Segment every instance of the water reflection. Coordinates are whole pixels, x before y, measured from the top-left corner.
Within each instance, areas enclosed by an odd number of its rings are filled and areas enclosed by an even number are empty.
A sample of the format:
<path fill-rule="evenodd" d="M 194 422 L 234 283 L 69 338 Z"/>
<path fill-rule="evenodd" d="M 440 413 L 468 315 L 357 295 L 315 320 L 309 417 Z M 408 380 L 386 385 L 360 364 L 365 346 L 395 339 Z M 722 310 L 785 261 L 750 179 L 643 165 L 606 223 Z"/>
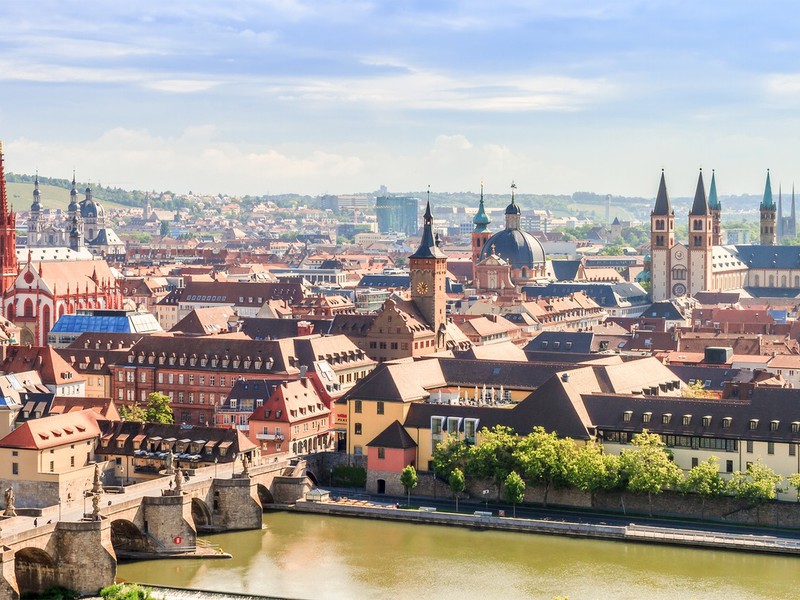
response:
<path fill-rule="evenodd" d="M 435 598 L 443 600 L 480 596 L 487 598 L 551 598 L 564 594 L 573 599 L 596 598 L 676 599 L 681 598 L 796 598 L 800 579 L 796 558 L 563 538 L 558 537 L 283 513 L 265 514 L 266 529 L 209 536 L 208 540 L 234 555 L 234 559 L 221 561 L 150 561 L 119 566 L 120 578 L 157 584 L 308 599 L 397 598 Z"/>

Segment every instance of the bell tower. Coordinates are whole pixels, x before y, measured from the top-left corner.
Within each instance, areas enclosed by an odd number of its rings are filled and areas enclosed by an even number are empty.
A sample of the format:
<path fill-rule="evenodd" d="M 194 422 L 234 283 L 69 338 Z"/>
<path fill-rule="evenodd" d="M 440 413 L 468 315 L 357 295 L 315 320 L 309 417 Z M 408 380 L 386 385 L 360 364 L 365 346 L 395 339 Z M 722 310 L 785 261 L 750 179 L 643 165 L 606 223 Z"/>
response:
<path fill-rule="evenodd" d="M 445 282 L 447 269 L 446 265 L 447 259 L 445 254 L 439 247 L 433 231 L 433 221 L 429 199 L 423 219 L 424 223 L 421 241 L 416 252 L 409 257 L 411 292 L 412 300 L 428 324 L 437 335 L 437 340 L 441 338 L 439 331 L 446 326 L 446 305 Z"/>
<path fill-rule="evenodd" d="M 0 289 L 3 294 L 13 286 L 18 273 L 18 268 L 16 254 L 16 217 L 14 212 L 8 208 L 6 182 L 4 172 L 4 157 L 2 143 L 0 141 Z"/>
<path fill-rule="evenodd" d="M 712 246 L 722 245 L 721 226 L 721 204 L 718 198 L 715 179 L 715 173 L 712 168 L 712 178 L 710 186 L 708 201 L 709 210 L 712 217 Z"/>
<path fill-rule="evenodd" d="M 472 234 L 472 263 L 473 283 L 476 279 L 476 266 L 480 259 L 480 254 L 487 241 L 491 236 L 488 226 L 491 223 L 485 211 L 484 204 L 484 188 L 483 181 L 481 181 L 481 189 L 479 207 L 478 211 L 473 220 L 475 227 Z"/>
<path fill-rule="evenodd" d="M 771 188 L 770 174 L 768 168 L 764 195 L 760 207 L 760 244 L 763 246 L 776 245 L 776 206 L 773 199 Z"/>
<path fill-rule="evenodd" d="M 651 294 L 653 302 L 670 298 L 670 280 L 669 275 L 671 268 L 670 250 L 675 245 L 674 211 L 671 207 L 665 181 L 663 168 L 655 204 L 651 214 Z"/>
<path fill-rule="evenodd" d="M 693 204 L 689 214 L 688 232 L 689 238 L 688 252 L 689 256 L 689 283 L 688 290 L 691 295 L 711 288 L 712 272 L 712 258 L 713 218 L 707 200 L 701 168 L 699 175 Z"/>

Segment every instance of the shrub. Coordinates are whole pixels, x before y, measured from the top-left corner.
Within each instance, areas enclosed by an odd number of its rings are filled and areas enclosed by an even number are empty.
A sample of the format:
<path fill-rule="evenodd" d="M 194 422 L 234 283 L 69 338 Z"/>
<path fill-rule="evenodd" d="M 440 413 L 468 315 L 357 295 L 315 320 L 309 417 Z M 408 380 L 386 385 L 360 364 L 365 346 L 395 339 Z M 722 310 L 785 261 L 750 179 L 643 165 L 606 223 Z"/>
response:
<path fill-rule="evenodd" d="M 358 467 L 345 465 L 341 465 L 333 468 L 333 486 L 342 487 L 365 488 L 366 484 L 366 470 L 362 467 Z"/>

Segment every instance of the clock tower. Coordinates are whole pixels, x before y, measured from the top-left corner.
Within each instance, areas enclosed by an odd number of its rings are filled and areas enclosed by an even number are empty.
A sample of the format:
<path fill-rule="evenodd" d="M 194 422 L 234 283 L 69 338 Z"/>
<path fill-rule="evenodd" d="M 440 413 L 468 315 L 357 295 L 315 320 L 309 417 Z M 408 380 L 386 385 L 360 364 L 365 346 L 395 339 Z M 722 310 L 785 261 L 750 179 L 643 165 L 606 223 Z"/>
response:
<path fill-rule="evenodd" d="M 430 327 L 437 335 L 437 340 L 443 338 L 439 334 L 440 330 L 446 326 L 446 305 L 445 282 L 447 269 L 446 265 L 447 259 L 445 254 L 438 246 L 436 237 L 433 231 L 433 222 L 429 199 L 424 216 L 423 232 L 420 244 L 416 252 L 409 257 L 411 292 L 412 300 Z"/>

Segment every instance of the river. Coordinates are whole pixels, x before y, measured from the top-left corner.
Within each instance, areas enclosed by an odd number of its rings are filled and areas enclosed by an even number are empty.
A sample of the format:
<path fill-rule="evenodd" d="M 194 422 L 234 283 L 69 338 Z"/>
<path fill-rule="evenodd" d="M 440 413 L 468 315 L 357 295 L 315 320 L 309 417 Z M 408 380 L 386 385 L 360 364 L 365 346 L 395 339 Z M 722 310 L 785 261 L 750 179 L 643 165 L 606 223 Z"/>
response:
<path fill-rule="evenodd" d="M 574 600 L 615 598 L 626 599 L 787 599 L 800 597 L 800 558 L 569 538 L 301 514 L 275 512 L 264 514 L 265 529 L 207 536 L 207 540 L 233 555 L 231 560 L 156 560 L 119 565 L 119 579 L 162 585 L 303 599 L 347 599 L 393 600 L 434 598 L 440 600 L 541 598 L 549 600 L 562 595 Z"/>

